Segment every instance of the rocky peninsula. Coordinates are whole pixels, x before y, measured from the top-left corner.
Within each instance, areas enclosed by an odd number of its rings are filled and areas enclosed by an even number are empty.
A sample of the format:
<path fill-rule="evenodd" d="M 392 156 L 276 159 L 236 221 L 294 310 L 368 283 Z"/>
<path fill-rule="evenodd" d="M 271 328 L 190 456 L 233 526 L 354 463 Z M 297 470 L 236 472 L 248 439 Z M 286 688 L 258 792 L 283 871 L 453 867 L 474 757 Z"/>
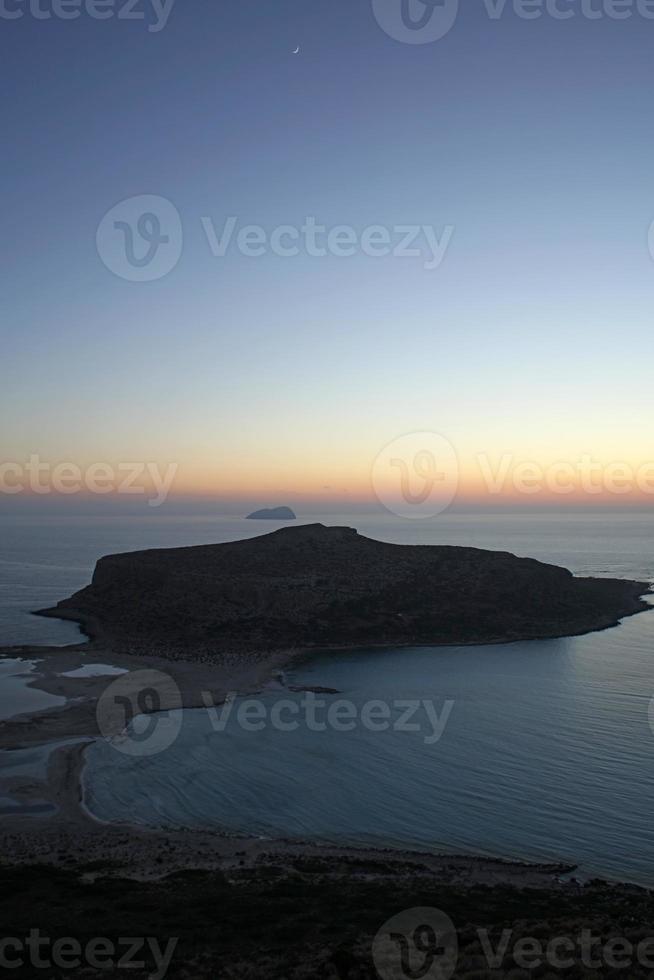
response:
<path fill-rule="evenodd" d="M 650 591 L 648 583 L 613 579 L 578 578 L 563 568 L 506 553 L 465 547 L 400 545 L 371 540 L 350 528 L 316 524 L 286 528 L 252 539 L 214 545 L 144 551 L 107 556 L 97 562 L 91 585 L 42 614 L 79 621 L 89 636 L 110 646 L 115 652 L 208 661 L 231 653 L 264 659 L 274 652 L 334 647 L 396 645 L 480 644 L 583 634 L 615 625 L 622 618 L 651 608 L 641 596 Z"/>
<path fill-rule="evenodd" d="M 74 936 L 84 949 L 101 933 L 118 948 L 122 935 L 156 936 L 160 950 L 172 950 L 167 976 L 171 980 L 219 975 L 239 980 L 265 976 L 273 980 L 371 980 L 379 976 L 374 957 L 376 935 L 401 909 L 443 909 L 457 928 L 459 952 L 455 977 L 525 977 L 514 956 L 522 938 L 536 937 L 542 946 L 572 936 L 570 977 L 615 974 L 589 971 L 575 938 L 591 933 L 598 962 L 618 936 L 631 946 L 629 977 L 649 977 L 652 971 L 636 954 L 650 937 L 654 894 L 638 887 L 589 879 L 568 863 L 530 864 L 480 857 L 230 835 L 177 828 L 153 828 L 101 823 L 84 807 L 81 780 L 86 745 L 100 734 L 98 705 L 115 676 L 83 675 L 78 668 L 89 661 L 121 668 L 138 689 L 144 669 L 170 675 L 185 707 L 206 706 L 202 691 L 217 705 L 233 690 L 245 695 L 275 683 L 276 670 L 299 650 L 333 646 L 483 643 L 581 633 L 612 626 L 621 618 L 651 608 L 641 597 L 650 590 L 645 582 L 575 577 L 565 569 L 505 553 L 458 547 L 394 545 L 371 540 L 350 529 L 312 525 L 287 528 L 244 542 L 106 556 L 98 562 L 91 585 L 43 614 L 80 621 L 92 642 L 64 648 L 0 648 L 0 656 L 36 661 L 31 685 L 66 698 L 65 705 L 0 721 L 0 752 L 53 744 L 46 769 L 39 775 L 9 766 L 0 784 L 6 812 L 0 821 L 0 877 L 3 887 L 2 911 L 15 936 L 29 936 L 36 925 L 46 937 Z M 145 960 L 133 974 L 136 979 L 163 975 Z M 92 966 L 83 975 L 106 978 L 123 972 Z M 488 960 L 488 935 L 498 955 Z"/>

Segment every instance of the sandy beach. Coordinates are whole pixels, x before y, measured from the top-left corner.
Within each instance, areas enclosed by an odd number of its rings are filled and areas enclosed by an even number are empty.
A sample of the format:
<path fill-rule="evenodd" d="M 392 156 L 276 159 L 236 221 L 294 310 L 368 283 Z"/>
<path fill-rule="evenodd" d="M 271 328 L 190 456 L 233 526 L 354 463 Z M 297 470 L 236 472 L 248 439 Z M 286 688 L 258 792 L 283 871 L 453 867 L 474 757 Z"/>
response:
<path fill-rule="evenodd" d="M 99 732 L 96 716 L 97 700 L 116 677 L 105 675 L 90 677 L 62 676 L 89 664 L 100 664 L 130 672 L 147 670 L 160 672 L 171 678 L 170 704 L 165 703 L 166 691 L 162 690 L 162 709 L 177 707 L 191 708 L 203 706 L 202 694 L 209 695 L 215 704 L 220 704 L 228 693 L 248 694 L 261 690 L 274 676 L 298 654 L 296 650 L 260 658 L 238 654 L 228 654 L 211 662 L 190 662 L 160 658 L 155 656 L 134 656 L 112 652 L 104 645 L 91 642 L 70 647 L 0 647 L 0 659 L 18 658 L 36 662 L 36 669 L 28 685 L 66 699 L 66 705 L 53 710 L 17 715 L 0 723 L 0 748 L 20 748 L 75 736 L 98 736 Z"/>
<path fill-rule="evenodd" d="M 522 935 L 565 936 L 592 930 L 608 944 L 616 931 L 637 941 L 649 935 L 652 894 L 637 886 L 592 879 L 571 863 L 532 863 L 466 854 L 428 853 L 410 849 L 352 846 L 302 839 L 275 839 L 202 830 L 148 827 L 100 821 L 84 807 L 82 788 L 86 749 L 97 739 L 120 735 L 125 715 L 100 709 L 106 689 L 122 679 L 162 676 L 160 709 L 204 707 L 207 695 L 217 705 L 229 695 L 285 689 L 284 669 L 304 653 L 296 649 L 259 659 L 239 653 L 224 656 L 211 663 L 115 653 L 105 641 L 95 640 L 69 647 L 8 647 L 0 650 L 0 658 L 33 663 L 26 684 L 66 700 L 58 707 L 17 715 L 0 722 L 0 752 L 30 752 L 53 746 L 41 775 L 11 775 L 11 766 L 0 779 L 0 796 L 16 802 L 16 812 L 0 815 L 0 876 L 7 899 L 6 909 L 15 935 L 27 934 L 35 922 L 47 935 L 64 936 L 70 931 L 66 908 L 76 907 L 76 937 L 90 942 L 105 929 L 94 917 L 110 918 L 116 935 L 150 935 L 154 908 L 157 912 L 156 935 L 177 945 L 167 976 L 174 980 L 220 975 L 230 980 L 252 980 L 261 976 L 307 980 L 357 977 L 372 980 L 371 950 L 379 926 L 402 909 L 421 907 L 445 909 L 459 927 L 461 977 L 477 977 L 486 955 L 479 929 L 510 929 L 513 943 Z M 93 676 L 64 676 L 95 665 L 113 673 Z M 133 975 L 144 980 L 153 973 L 149 967 Z M 88 976 L 106 976 L 106 972 L 90 970 Z M 636 967 L 631 976 L 646 976 Z"/>
<path fill-rule="evenodd" d="M 129 671 L 162 670 L 178 685 L 184 708 L 203 707 L 202 692 L 209 692 L 217 705 L 231 692 L 250 695 L 271 684 L 279 687 L 278 673 L 299 654 L 295 650 L 263 661 L 236 655 L 214 665 L 116 654 L 93 643 L 66 648 L 16 647 L 0 649 L 0 658 L 22 658 L 37 663 L 29 685 L 66 698 L 66 704 L 60 708 L 20 715 L 0 723 L 0 750 L 19 749 L 67 740 L 67 744 L 54 748 L 48 760 L 46 779 L 40 780 L 29 776 L 0 777 L 0 792 L 27 806 L 35 801 L 48 801 L 57 811 L 41 815 L 10 814 L 0 818 L 1 860 L 13 864 L 50 864 L 63 867 L 98 863 L 115 875 L 134 878 L 159 877 L 182 870 L 256 867 L 265 856 L 279 864 L 302 857 L 319 857 L 331 863 L 362 859 L 376 863 L 382 877 L 416 870 L 451 882 L 547 888 L 575 887 L 560 877 L 574 870 L 563 864 L 531 864 L 465 856 L 425 854 L 401 850 L 365 849 L 291 840 L 268 840 L 192 830 L 148 830 L 127 825 L 109 825 L 94 818 L 83 805 L 81 782 L 86 746 L 99 735 L 96 711 L 98 700 L 116 676 L 68 677 L 61 675 L 92 663 Z"/>

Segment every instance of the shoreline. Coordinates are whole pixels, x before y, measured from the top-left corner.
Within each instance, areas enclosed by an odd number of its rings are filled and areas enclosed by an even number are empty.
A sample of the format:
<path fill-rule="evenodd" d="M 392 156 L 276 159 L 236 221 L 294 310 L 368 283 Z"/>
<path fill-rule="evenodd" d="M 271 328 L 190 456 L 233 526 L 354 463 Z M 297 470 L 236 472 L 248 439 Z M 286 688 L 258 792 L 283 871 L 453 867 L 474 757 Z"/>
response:
<path fill-rule="evenodd" d="M 103 821 L 84 805 L 83 774 L 86 763 L 86 749 L 95 739 L 90 738 L 53 749 L 47 765 L 46 790 L 31 779 L 33 794 L 47 796 L 57 808 L 56 813 L 26 818 L 24 814 L 0 816 L 0 853 L 11 857 L 0 857 L 0 867 L 47 865 L 54 868 L 93 867 L 83 875 L 87 882 L 99 875 L 141 881 L 156 880 L 185 871 L 253 871 L 263 862 L 274 862 L 275 866 L 291 866 L 296 860 L 365 863 L 376 866 L 373 876 L 382 879 L 406 873 L 407 865 L 412 866 L 411 875 L 433 877 L 460 886 L 508 887 L 577 891 L 581 883 L 572 875 L 578 866 L 565 861 L 533 861 L 476 854 L 461 854 L 379 844 L 374 845 L 295 838 L 268 838 L 253 834 L 202 829 L 146 826 L 124 822 Z M 641 889 L 636 883 L 608 882 Z M 28 801 L 32 794 L 22 793 L 23 800 Z"/>
<path fill-rule="evenodd" d="M 18 645 L 0 647 L 0 658 L 35 661 L 34 675 L 26 681 L 29 686 L 65 699 L 63 706 L 20 714 L 0 722 L 0 751 L 52 746 L 45 779 L 0 776 L 0 796 L 4 792 L 26 808 L 23 813 L 0 815 L 0 835 L 5 851 L 31 864 L 37 858 L 57 866 L 112 860 L 123 875 L 168 874 L 183 869 L 225 870 L 235 858 L 247 866 L 268 854 L 286 862 L 297 856 L 371 856 L 390 867 L 405 861 L 420 860 L 441 874 L 456 865 L 458 877 L 474 884 L 511 883 L 520 887 L 579 888 L 577 879 L 561 880 L 577 868 L 566 861 L 543 862 L 472 854 L 454 855 L 396 847 L 293 840 L 263 840 L 247 833 L 235 834 L 187 828 L 160 828 L 102 821 L 85 806 L 83 782 L 87 746 L 99 737 L 120 735 L 126 715 L 122 713 L 110 731 L 98 725 L 97 704 L 106 689 L 117 679 L 117 674 L 77 677 L 61 676 L 86 664 L 99 663 L 128 673 L 155 671 L 172 681 L 173 702 L 167 701 L 169 690 L 162 688 L 156 710 L 206 708 L 205 693 L 217 707 L 229 696 L 247 697 L 274 687 L 285 689 L 284 672 L 295 663 L 329 653 L 368 650 L 489 646 L 581 636 L 614 628 L 626 619 L 654 609 L 652 582 L 624 580 L 634 596 L 623 615 L 597 613 L 594 624 L 576 628 L 571 621 L 528 637 L 507 628 L 502 635 L 431 642 L 345 642 L 306 644 L 272 649 L 262 653 L 245 645 L 217 653 L 207 647 L 190 648 L 182 655 L 159 639 L 139 641 L 136 651 L 122 652 L 96 617 L 68 605 L 40 610 L 35 615 L 78 623 L 83 635 L 81 642 L 64 646 Z M 28 815 L 28 807 L 46 801 L 56 812 Z M 638 883 L 614 882 L 625 887 L 644 887 Z"/>
<path fill-rule="evenodd" d="M 413 545 L 384 542 L 360 534 L 355 528 L 309 524 L 235 541 L 105 555 L 97 561 L 90 584 L 53 606 L 36 611 L 37 615 L 76 623 L 89 639 L 114 651 L 186 662 L 213 663 L 225 657 L 265 659 L 295 649 L 305 652 L 390 647 L 487 645 L 578 636 L 614 627 L 627 617 L 651 610 L 652 582 L 625 578 L 577 576 L 564 567 L 502 551 L 447 545 Z"/>
<path fill-rule="evenodd" d="M 158 880 L 183 871 L 252 871 L 264 860 L 283 866 L 298 859 L 363 862 L 378 865 L 374 874 L 382 879 L 406 870 L 406 864 L 414 866 L 411 874 L 433 876 L 459 886 L 514 887 L 578 892 L 582 883 L 596 877 L 579 873 L 577 865 L 564 861 L 543 861 L 392 846 L 286 837 L 269 838 L 254 834 L 176 827 L 151 827 L 125 822 L 102 821 L 84 805 L 82 776 L 86 763 L 85 752 L 92 739 L 54 749 L 48 765 L 48 781 L 57 810 L 56 814 L 33 817 L 28 830 L 24 815 L 0 817 L 0 852 L 12 858 L 0 857 L 0 866 L 45 865 L 58 868 L 94 866 L 84 877 L 89 882 L 97 875 L 136 880 Z M 608 885 L 643 888 L 642 884 L 605 880 Z"/>
<path fill-rule="evenodd" d="M 464 639 L 437 639 L 428 642 L 421 640 L 412 641 L 394 640 L 370 642 L 362 641 L 342 643 L 337 641 L 313 645 L 304 643 L 292 654 L 299 657 L 336 651 L 343 652 L 359 650 L 428 648 L 489 646 L 586 636 L 616 628 L 625 620 L 654 610 L 654 581 L 625 580 L 617 580 L 643 588 L 637 595 L 641 605 L 616 616 L 612 614 L 603 617 L 593 626 L 562 627 L 538 633 L 497 634 L 496 636 Z M 103 630 L 96 618 L 73 608 L 62 608 L 56 607 L 33 611 L 32 615 L 76 623 L 89 644 L 114 644 L 114 638 Z M 156 653 L 144 652 L 124 655 L 165 661 L 169 663 L 209 664 L 220 661 L 216 652 L 207 650 L 205 656 L 190 660 L 174 655 L 172 650 L 160 644 Z M 257 655 L 256 649 L 233 647 L 228 655 L 235 657 L 252 657 Z M 285 648 L 280 647 L 267 650 L 262 662 L 270 657 L 285 656 Z M 0 647 L 0 658 L 8 648 Z M 608 581 L 599 577 L 596 581 Z"/>
<path fill-rule="evenodd" d="M 227 656 L 211 663 L 179 660 L 172 661 L 162 657 L 117 653 L 93 642 L 65 647 L 25 646 L 0 647 L 0 659 L 22 659 L 36 662 L 35 676 L 28 681 L 28 686 L 67 699 L 63 706 L 18 714 L 0 722 L 0 749 L 19 749 L 73 737 L 96 737 L 100 735 L 95 712 L 98 699 L 109 685 L 120 676 L 106 674 L 82 677 L 64 677 L 64 673 L 94 662 L 123 670 L 127 673 L 138 671 L 156 671 L 166 675 L 174 682 L 171 694 L 179 694 L 179 700 L 167 707 L 199 708 L 207 707 L 201 697 L 205 693 L 211 695 L 214 705 L 220 705 L 230 693 L 237 692 L 239 696 L 258 693 L 300 654 L 298 650 L 280 652 L 261 659 Z M 167 710 L 164 702 L 158 710 Z"/>
<path fill-rule="evenodd" d="M 406 874 L 406 865 L 414 866 L 411 875 L 431 877 L 461 887 L 509 887 L 579 894 L 584 887 L 597 886 L 654 893 L 654 886 L 581 869 L 579 865 L 562 859 L 545 860 L 474 853 L 422 849 L 418 847 L 289 837 L 270 838 L 259 835 L 213 829 L 166 826 L 158 827 L 122 822 L 103 821 L 86 807 L 83 797 L 83 773 L 86 763 L 85 752 L 92 740 L 54 748 L 48 767 L 48 778 L 57 812 L 47 815 L 0 816 L 0 867 L 45 866 L 63 869 L 91 867 L 84 879 L 91 881 L 95 875 L 142 881 L 162 879 L 182 872 L 255 871 L 262 862 L 272 862 L 278 867 L 290 866 L 296 859 L 335 862 L 370 863 L 376 865 L 374 876 L 384 879 L 399 873 Z"/>
<path fill-rule="evenodd" d="M 65 706 L 18 715 L 0 723 L 0 751 L 52 746 L 44 782 L 31 777 L 0 780 L 0 794 L 3 789 L 24 805 L 46 800 L 57 808 L 55 813 L 0 815 L 0 837 L 4 854 L 12 853 L 12 862 L 3 857 L 0 863 L 46 863 L 58 868 L 109 860 L 110 854 L 119 876 L 147 878 L 146 867 L 157 868 L 156 878 L 182 870 L 226 870 L 238 855 L 239 867 L 254 867 L 266 854 L 281 862 L 304 858 L 339 860 L 345 857 L 381 862 L 388 871 L 408 861 L 421 861 L 434 873 L 451 875 L 454 866 L 456 882 L 577 890 L 581 880 L 598 879 L 613 887 L 648 889 L 648 885 L 578 871 L 578 866 L 564 860 L 545 862 L 520 858 L 414 850 L 407 847 L 292 839 L 264 839 L 251 834 L 187 828 L 161 828 L 103 821 L 84 806 L 83 785 L 86 749 L 98 736 L 95 708 L 98 696 L 118 675 L 73 678 L 58 676 L 63 672 L 94 662 L 127 670 L 166 670 L 179 685 L 183 708 L 207 707 L 199 697 L 200 690 L 210 690 L 217 705 L 236 689 L 239 697 L 257 693 L 273 685 L 285 686 L 279 675 L 294 662 L 328 650 L 293 650 L 261 660 L 239 661 L 239 672 L 234 674 L 232 658 L 216 665 L 115 653 L 93 642 L 65 647 L 16 646 L 0 648 L 0 659 L 28 659 L 37 662 L 36 675 L 29 685 L 67 698 Z M 56 745 L 63 739 L 74 744 Z M 563 880 L 577 870 L 578 876 Z M 341 649 L 361 649 L 352 645 Z"/>

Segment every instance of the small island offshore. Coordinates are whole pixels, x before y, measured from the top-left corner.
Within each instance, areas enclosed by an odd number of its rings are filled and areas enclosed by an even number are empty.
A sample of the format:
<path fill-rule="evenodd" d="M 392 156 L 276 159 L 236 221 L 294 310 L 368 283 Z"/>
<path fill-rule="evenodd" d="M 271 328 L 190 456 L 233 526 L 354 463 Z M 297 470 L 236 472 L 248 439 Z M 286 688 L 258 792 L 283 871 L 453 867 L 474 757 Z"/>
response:
<path fill-rule="evenodd" d="M 559 938 L 593 937 L 592 955 L 581 945 L 572 949 L 567 977 L 603 977 L 612 937 L 622 936 L 631 944 L 630 977 L 651 977 L 641 945 L 653 931 L 654 899 L 646 889 L 596 880 L 580 881 L 571 862 L 535 863 L 300 840 L 282 840 L 190 829 L 100 823 L 85 807 L 81 782 L 85 750 L 92 740 L 122 735 L 125 717 L 118 712 L 115 730 L 98 724 L 98 706 L 114 678 L 79 671 L 91 659 L 138 677 L 144 671 L 162 672 L 172 680 L 181 701 L 150 706 L 144 712 L 176 707 L 206 707 L 205 692 L 218 705 L 234 692 L 251 695 L 279 683 L 279 669 L 303 652 L 328 648 L 489 643 L 570 635 L 604 629 L 648 608 L 648 584 L 629 580 L 578 578 L 562 568 L 505 553 L 458 547 L 399 545 L 370 540 L 351 528 L 316 525 L 288 527 L 254 539 L 223 544 L 110 555 L 98 561 L 91 585 L 41 614 L 79 621 L 90 642 L 64 648 L 18 647 L 0 649 L 0 657 L 35 660 L 34 687 L 66 699 L 64 705 L 0 721 L 0 753 L 55 744 L 42 778 L 9 767 L 0 781 L 0 800 L 20 802 L 26 814 L 35 803 L 48 804 L 48 815 L 26 816 L 7 806 L 0 821 L 0 908 L 13 936 L 28 936 L 35 922 L 47 936 L 69 936 L 71 909 L 81 947 L 102 934 L 120 951 L 121 936 L 157 936 L 136 959 L 145 963 L 129 976 L 179 980 L 223 976 L 231 980 L 399 980 L 414 973 L 384 972 L 379 933 L 405 910 L 444 910 L 456 924 L 458 948 L 448 948 L 453 967 L 432 975 L 446 978 L 529 977 L 520 942 L 534 936 L 543 948 Z M 112 970 L 86 958 L 84 977 L 123 976 L 114 957 Z M 423 923 L 410 918 L 402 927 L 408 936 Z M 587 967 L 589 954 L 601 968 Z"/>
<path fill-rule="evenodd" d="M 284 521 L 297 520 L 296 516 L 292 509 L 286 506 L 280 506 L 278 507 L 260 509 L 249 514 L 246 519 L 251 520 L 265 520 Z"/>

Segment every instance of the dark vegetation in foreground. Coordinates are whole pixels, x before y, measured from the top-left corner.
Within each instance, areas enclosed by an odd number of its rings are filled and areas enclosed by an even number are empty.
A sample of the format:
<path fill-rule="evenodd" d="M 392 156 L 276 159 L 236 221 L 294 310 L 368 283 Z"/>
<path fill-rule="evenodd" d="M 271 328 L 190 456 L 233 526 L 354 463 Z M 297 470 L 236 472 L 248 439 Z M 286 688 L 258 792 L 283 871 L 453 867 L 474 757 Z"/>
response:
<path fill-rule="evenodd" d="M 172 978 L 236 980 L 373 980 L 377 977 L 371 955 L 372 938 L 387 919 L 404 909 L 425 906 L 443 909 L 458 927 L 459 959 L 455 976 L 472 980 L 495 977 L 652 977 L 652 970 L 635 964 L 626 969 L 584 967 L 579 950 L 573 956 L 575 964 L 563 970 L 544 966 L 530 971 L 518 968 L 511 953 L 519 937 L 534 937 L 545 946 L 552 938 L 564 936 L 575 942 L 586 928 L 604 942 L 619 936 L 635 945 L 654 933 L 654 900 L 644 889 L 594 882 L 585 886 L 565 885 L 549 890 L 516 889 L 508 886 L 450 886 L 412 864 L 388 877 L 377 862 L 350 859 L 340 862 L 298 857 L 290 866 L 280 867 L 263 855 L 256 867 L 229 872 L 185 871 L 151 882 L 111 877 L 111 867 L 90 865 L 73 871 L 40 866 L 0 868 L 2 936 L 25 937 L 34 929 L 53 940 L 73 936 L 84 946 L 92 938 L 156 937 L 163 949 L 173 936 L 179 939 L 166 976 Z M 70 970 L 36 970 L 30 965 L 2 972 L 14 977 L 43 976 L 132 977 L 137 980 L 154 975 L 152 959 L 143 968 L 96 968 L 86 965 Z M 502 965 L 494 970 L 487 964 L 477 930 L 489 929 L 492 945 L 497 947 L 504 929 L 512 930 Z"/>

